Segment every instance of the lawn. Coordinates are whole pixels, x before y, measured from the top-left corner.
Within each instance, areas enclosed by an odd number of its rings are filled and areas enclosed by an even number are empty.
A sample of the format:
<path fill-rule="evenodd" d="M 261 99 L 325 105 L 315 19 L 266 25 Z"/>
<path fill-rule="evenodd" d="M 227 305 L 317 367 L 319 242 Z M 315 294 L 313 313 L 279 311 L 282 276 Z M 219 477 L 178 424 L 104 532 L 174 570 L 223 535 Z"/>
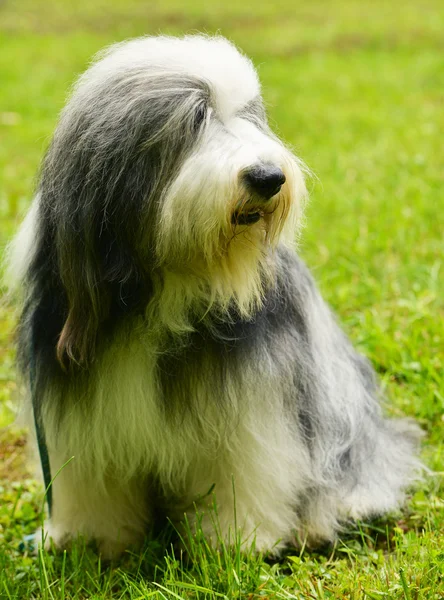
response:
<path fill-rule="evenodd" d="M 0 599 L 106 599 L 258 598 L 437 599 L 444 598 L 444 276 L 443 272 L 444 146 L 444 65 L 443 52 L 444 8 L 441 0 L 370 1 L 314 0 L 305 4 L 292 0 L 225 1 L 218 5 L 202 0 L 125 1 L 9 0 L 0 4 L 0 246 L 2 253 L 32 197 L 36 171 L 73 79 L 85 68 L 92 55 L 106 44 L 146 33 L 218 32 L 234 40 L 253 60 L 259 71 L 271 123 L 317 175 L 310 183 L 311 199 L 300 251 L 355 344 L 373 361 L 389 399 L 387 414 L 413 416 L 425 430 L 422 458 L 435 473 L 413 490 L 403 510 L 372 523 L 359 523 L 333 547 L 314 552 L 290 550 L 279 562 L 234 548 L 215 553 L 200 539 L 187 540 L 188 560 L 159 540 L 147 542 L 143 555 L 128 554 L 117 564 L 103 565 L 93 550 L 78 544 L 69 554 L 43 553 L 37 556 L 17 551 L 22 537 L 35 529 L 41 517 L 42 491 L 25 464 L 26 434 L 12 423 L 18 395 L 15 380 L 13 337 L 15 310 L 5 302 L 0 303 Z"/>

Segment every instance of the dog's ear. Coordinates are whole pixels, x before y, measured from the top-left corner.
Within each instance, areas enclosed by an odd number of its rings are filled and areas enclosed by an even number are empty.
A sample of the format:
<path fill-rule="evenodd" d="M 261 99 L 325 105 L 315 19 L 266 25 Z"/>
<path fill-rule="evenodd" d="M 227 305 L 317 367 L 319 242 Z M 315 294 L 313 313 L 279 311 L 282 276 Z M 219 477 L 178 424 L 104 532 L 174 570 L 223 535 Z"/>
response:
<path fill-rule="evenodd" d="M 85 236 L 69 235 L 65 229 L 58 245 L 59 270 L 67 302 L 66 318 L 57 343 L 57 359 L 65 368 L 67 362 L 87 367 L 94 358 L 99 336 L 103 336 L 114 328 L 122 315 L 138 307 L 142 307 L 148 302 L 150 291 L 150 278 L 147 272 L 142 272 L 135 249 L 126 247 L 126 243 L 110 224 L 102 225 L 100 229 Z"/>
<path fill-rule="evenodd" d="M 62 145 L 56 137 L 43 167 L 40 190 L 43 220 L 52 224 L 53 237 L 46 241 L 53 245 L 54 267 L 66 305 L 57 345 L 57 360 L 65 367 L 75 364 L 87 366 L 94 358 L 99 335 L 114 327 L 121 314 L 133 309 L 136 304 L 146 302 L 149 285 L 150 244 L 144 225 L 150 218 L 150 197 L 155 178 L 150 167 L 150 155 L 135 148 L 122 147 L 100 153 L 95 144 L 87 144 L 74 139 L 70 143 L 64 138 Z"/>
<path fill-rule="evenodd" d="M 59 258 L 60 276 L 66 296 L 67 311 L 57 344 L 57 359 L 64 368 L 73 363 L 86 367 L 94 358 L 99 327 L 109 317 L 110 307 L 110 296 L 109 287 L 103 279 L 99 265 L 95 265 L 93 258 L 82 244 L 71 244 L 63 245 Z"/>
<path fill-rule="evenodd" d="M 136 252 L 125 245 L 110 223 L 99 228 L 97 220 L 85 219 L 91 225 L 86 228 L 82 211 L 78 210 L 69 218 L 62 217 L 56 201 L 42 184 L 36 203 L 32 254 L 24 280 L 26 290 L 25 301 L 19 327 L 19 360 L 24 370 L 43 361 L 45 368 L 55 359 L 67 371 L 76 365 L 86 367 L 94 359 L 98 339 L 105 336 L 116 325 L 123 314 L 146 305 L 151 294 L 149 273 L 142 274 L 142 269 L 137 263 Z"/>

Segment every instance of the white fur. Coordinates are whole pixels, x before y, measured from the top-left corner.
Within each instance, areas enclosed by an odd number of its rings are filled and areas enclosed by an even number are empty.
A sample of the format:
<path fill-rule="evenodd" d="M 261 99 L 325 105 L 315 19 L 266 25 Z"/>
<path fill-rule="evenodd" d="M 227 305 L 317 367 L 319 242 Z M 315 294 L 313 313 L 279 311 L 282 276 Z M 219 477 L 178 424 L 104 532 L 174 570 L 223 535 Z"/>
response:
<path fill-rule="evenodd" d="M 11 243 L 7 246 L 5 260 L 6 269 L 5 270 L 5 282 L 9 289 L 12 293 L 18 290 L 25 277 L 27 269 L 32 259 L 37 223 L 37 219 L 39 202 L 39 195 L 37 194 L 33 201 L 19 230 Z"/>
<path fill-rule="evenodd" d="M 256 72 L 250 60 L 241 54 L 235 47 L 222 37 L 211 38 L 211 44 L 206 36 L 187 36 L 183 38 L 173 38 L 165 36 L 142 38 L 115 45 L 101 54 L 101 60 L 95 63 L 80 79 L 78 84 L 79 90 L 86 82 L 91 82 L 95 85 L 100 85 L 105 78 L 119 70 L 126 71 L 129 67 L 135 71 L 139 69 L 143 71 L 154 66 L 158 74 L 165 72 L 183 72 L 210 82 L 215 94 L 217 109 L 223 119 L 228 119 L 252 99 L 260 94 L 260 86 Z"/>

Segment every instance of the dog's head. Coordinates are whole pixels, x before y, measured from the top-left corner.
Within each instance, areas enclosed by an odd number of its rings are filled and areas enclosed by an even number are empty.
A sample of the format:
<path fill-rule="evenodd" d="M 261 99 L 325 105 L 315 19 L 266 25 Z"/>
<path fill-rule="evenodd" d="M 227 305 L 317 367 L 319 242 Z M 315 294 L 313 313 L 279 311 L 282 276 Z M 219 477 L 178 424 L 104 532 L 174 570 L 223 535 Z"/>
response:
<path fill-rule="evenodd" d="M 52 239 L 51 260 L 67 296 L 67 314 L 59 342 L 59 356 L 85 357 L 93 333 L 117 306 L 123 311 L 145 304 L 157 293 L 160 319 L 170 323 L 172 330 L 187 329 L 185 314 L 190 309 L 206 313 L 214 305 L 225 311 L 231 302 L 246 317 L 260 303 L 265 283 L 269 279 L 272 249 L 278 240 L 294 241 L 305 190 L 300 163 L 268 128 L 256 73 L 250 61 L 225 39 L 192 36 L 179 39 L 165 37 L 140 39 L 112 46 L 79 79 L 62 116 L 43 166 L 39 197 L 40 222 L 47 240 Z"/>

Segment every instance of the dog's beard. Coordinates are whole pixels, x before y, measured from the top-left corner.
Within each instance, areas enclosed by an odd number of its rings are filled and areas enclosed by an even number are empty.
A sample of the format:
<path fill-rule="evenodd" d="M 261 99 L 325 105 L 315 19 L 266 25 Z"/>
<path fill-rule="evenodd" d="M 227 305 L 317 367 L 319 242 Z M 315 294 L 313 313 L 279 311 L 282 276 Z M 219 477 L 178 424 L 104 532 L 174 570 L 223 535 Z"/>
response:
<path fill-rule="evenodd" d="M 250 319 L 261 308 L 266 291 L 273 285 L 275 278 L 273 254 L 278 243 L 293 244 L 303 198 L 300 185 L 302 177 L 298 168 L 293 171 L 291 166 L 288 170 L 287 180 L 280 192 L 266 202 L 258 200 L 244 190 L 236 190 L 232 201 L 227 203 L 223 216 L 218 225 L 213 218 L 202 219 L 200 229 L 197 220 L 193 223 L 194 234 L 189 244 L 179 235 L 170 236 L 171 246 L 164 246 L 162 266 L 159 270 L 155 297 L 148 308 L 149 320 L 156 325 L 156 332 L 160 329 L 179 334 L 193 331 L 195 322 L 222 317 L 226 318 L 227 313 L 233 313 L 244 319 Z M 195 198 L 194 206 L 203 200 Z"/>

